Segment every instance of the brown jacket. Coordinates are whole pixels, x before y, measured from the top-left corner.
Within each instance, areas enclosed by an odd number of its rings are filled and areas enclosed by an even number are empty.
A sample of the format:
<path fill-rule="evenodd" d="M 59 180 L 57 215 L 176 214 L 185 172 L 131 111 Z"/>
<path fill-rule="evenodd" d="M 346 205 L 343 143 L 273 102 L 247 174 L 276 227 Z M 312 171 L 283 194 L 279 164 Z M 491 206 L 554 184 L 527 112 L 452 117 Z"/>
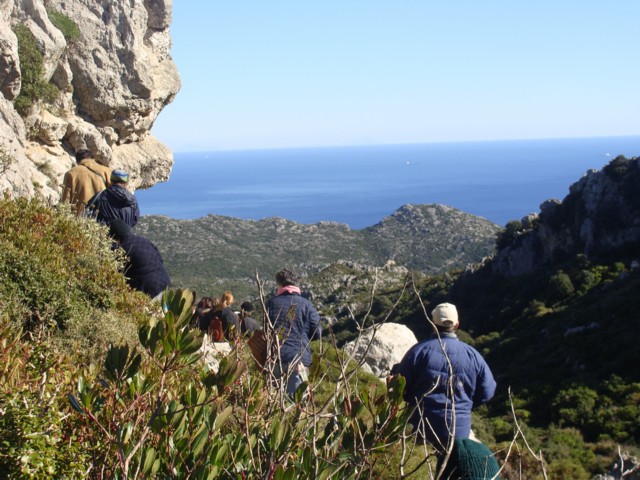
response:
<path fill-rule="evenodd" d="M 111 185 L 110 179 L 111 169 L 103 165 L 92 159 L 87 158 L 71 169 L 65 174 L 63 182 L 63 188 L 61 201 L 70 203 L 75 205 L 78 215 L 82 212 L 85 205 L 95 194 Z"/>

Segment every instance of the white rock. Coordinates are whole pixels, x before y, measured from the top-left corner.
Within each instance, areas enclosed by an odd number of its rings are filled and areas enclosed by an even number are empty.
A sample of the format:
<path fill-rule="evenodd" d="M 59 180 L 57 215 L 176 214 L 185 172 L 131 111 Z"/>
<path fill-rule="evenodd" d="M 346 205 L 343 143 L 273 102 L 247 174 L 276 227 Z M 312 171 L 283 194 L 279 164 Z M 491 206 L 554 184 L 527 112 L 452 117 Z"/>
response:
<path fill-rule="evenodd" d="M 355 351 L 354 357 L 357 361 L 364 357 L 364 362 L 370 369 L 372 373 L 380 378 L 384 378 L 389 374 L 392 367 L 401 361 L 404 355 L 411 347 L 417 343 L 417 339 L 412 331 L 404 325 L 389 322 L 380 326 L 374 335 L 374 331 L 370 330 L 363 333 L 357 340 L 348 343 L 344 346 L 344 350 L 350 354 Z"/>

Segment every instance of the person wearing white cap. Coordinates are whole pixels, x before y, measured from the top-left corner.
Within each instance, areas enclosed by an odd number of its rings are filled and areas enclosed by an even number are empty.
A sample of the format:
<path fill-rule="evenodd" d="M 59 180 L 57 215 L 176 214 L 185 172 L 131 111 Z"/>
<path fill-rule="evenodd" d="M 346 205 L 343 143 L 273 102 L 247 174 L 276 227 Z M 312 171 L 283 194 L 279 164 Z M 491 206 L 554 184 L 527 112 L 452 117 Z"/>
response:
<path fill-rule="evenodd" d="M 404 376 L 406 380 L 404 398 L 411 405 L 416 407 L 410 421 L 421 438 L 431 443 L 441 451 L 446 448 L 451 437 L 458 439 L 469 438 L 471 431 L 471 412 L 472 408 L 487 402 L 494 396 L 496 383 L 486 362 L 474 348 L 458 339 L 455 332 L 459 327 L 458 313 L 456 307 L 449 303 L 441 303 L 432 311 L 434 334 L 430 337 L 413 346 L 394 369 L 392 373 Z"/>

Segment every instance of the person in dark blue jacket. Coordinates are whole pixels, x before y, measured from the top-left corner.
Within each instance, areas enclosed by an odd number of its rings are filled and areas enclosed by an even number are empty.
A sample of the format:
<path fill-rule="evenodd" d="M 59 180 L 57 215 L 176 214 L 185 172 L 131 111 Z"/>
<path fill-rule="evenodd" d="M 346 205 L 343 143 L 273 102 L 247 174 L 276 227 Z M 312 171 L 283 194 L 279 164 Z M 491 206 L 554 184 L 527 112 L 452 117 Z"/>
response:
<path fill-rule="evenodd" d="M 129 285 L 133 288 L 145 293 L 155 300 L 159 300 L 163 291 L 171 284 L 169 275 L 164 265 L 163 260 L 157 248 L 151 241 L 144 237 L 132 234 L 128 225 L 122 219 L 115 219 L 109 224 L 110 235 L 125 253 L 127 258 L 125 263 L 124 274 Z"/>
<path fill-rule="evenodd" d="M 431 337 L 418 343 L 411 348 L 392 372 L 402 374 L 406 380 L 404 399 L 416 408 L 410 420 L 419 436 L 442 450 L 446 448 L 452 435 L 455 438 L 469 438 L 471 431 L 471 409 L 490 400 L 495 393 L 496 383 L 486 362 L 476 350 L 458 339 L 455 333 L 459 326 L 458 314 L 455 305 L 444 303 L 435 307 L 432 314 L 435 331 Z"/>
<path fill-rule="evenodd" d="M 112 170 L 110 178 L 111 182 L 111 186 L 94 195 L 87 203 L 86 210 L 89 215 L 94 216 L 98 222 L 108 225 L 115 219 L 121 219 L 131 227 L 133 227 L 137 224 L 140 214 L 138 203 L 134 195 L 126 189 L 128 183 L 129 177 L 128 173 L 122 170 Z"/>
<path fill-rule="evenodd" d="M 275 277 L 278 288 L 275 296 L 268 301 L 267 308 L 268 316 L 278 336 L 280 358 L 274 373 L 276 377 L 286 377 L 286 392 L 292 398 L 300 385 L 308 379 L 308 368 L 311 364 L 310 342 L 315 339 L 319 339 L 321 335 L 321 328 L 319 315 L 312 303 L 301 295 L 297 276 L 292 270 L 284 269 L 276 273 Z"/>

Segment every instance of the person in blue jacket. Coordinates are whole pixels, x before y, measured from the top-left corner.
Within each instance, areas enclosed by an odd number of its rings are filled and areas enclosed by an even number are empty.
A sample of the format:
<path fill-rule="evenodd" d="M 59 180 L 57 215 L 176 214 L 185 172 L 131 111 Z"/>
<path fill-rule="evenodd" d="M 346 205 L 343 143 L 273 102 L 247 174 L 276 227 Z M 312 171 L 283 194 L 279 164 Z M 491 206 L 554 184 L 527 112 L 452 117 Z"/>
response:
<path fill-rule="evenodd" d="M 315 339 L 319 339 L 321 335 L 321 328 L 319 315 L 312 303 L 307 299 L 301 296 L 301 291 L 298 285 L 298 277 L 292 270 L 284 269 L 276 273 L 275 278 L 278 288 L 275 296 L 268 301 L 267 308 L 268 316 L 273 325 L 278 338 L 278 344 L 280 356 L 279 362 L 275 367 L 275 377 L 286 377 L 286 392 L 292 399 L 298 387 L 304 382 L 308 380 L 308 368 L 311 364 L 310 342 Z"/>
<path fill-rule="evenodd" d="M 121 219 L 131 227 L 136 225 L 140 216 L 140 212 L 137 200 L 133 194 L 126 188 L 129 180 L 129 174 L 122 170 L 113 170 L 110 176 L 111 186 L 95 194 L 87 203 L 86 210 L 88 214 L 95 217 L 97 221 L 108 226 L 114 219 Z"/>
<path fill-rule="evenodd" d="M 459 326 L 458 314 L 455 306 L 448 303 L 441 303 L 432 311 L 434 334 L 411 348 L 392 372 L 403 375 L 406 380 L 404 398 L 411 405 L 416 407 L 410 421 L 420 437 L 442 450 L 446 448 L 452 435 L 455 439 L 471 437 L 471 412 L 472 408 L 489 401 L 495 393 L 496 383 L 488 365 L 479 353 L 471 346 L 459 340 L 455 332 Z"/>
<path fill-rule="evenodd" d="M 126 256 L 124 272 L 127 282 L 132 288 L 144 292 L 154 300 L 159 301 L 165 289 L 169 287 L 171 283 L 169 275 L 159 251 L 151 241 L 144 237 L 132 234 L 130 228 L 122 219 L 114 219 L 109 226 L 110 235 L 119 248 L 123 249 Z"/>

